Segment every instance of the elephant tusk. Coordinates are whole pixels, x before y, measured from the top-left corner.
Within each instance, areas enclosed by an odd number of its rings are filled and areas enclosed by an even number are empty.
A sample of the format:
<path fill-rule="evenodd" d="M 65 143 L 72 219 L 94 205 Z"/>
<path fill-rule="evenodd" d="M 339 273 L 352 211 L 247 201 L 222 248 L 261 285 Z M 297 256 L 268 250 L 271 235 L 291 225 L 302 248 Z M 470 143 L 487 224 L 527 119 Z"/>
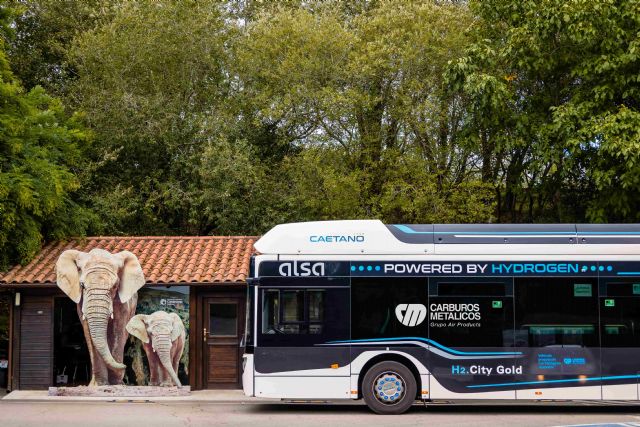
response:
<path fill-rule="evenodd" d="M 110 317 L 113 321 L 114 318 L 113 311 L 110 316 Z"/>

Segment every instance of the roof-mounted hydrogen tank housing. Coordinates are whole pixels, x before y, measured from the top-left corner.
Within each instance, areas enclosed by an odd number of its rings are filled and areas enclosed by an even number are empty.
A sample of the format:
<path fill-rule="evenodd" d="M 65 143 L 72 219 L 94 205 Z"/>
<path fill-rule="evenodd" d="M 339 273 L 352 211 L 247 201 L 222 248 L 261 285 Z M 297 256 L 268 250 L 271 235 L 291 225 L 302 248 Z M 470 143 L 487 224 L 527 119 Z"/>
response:
<path fill-rule="evenodd" d="M 610 254 L 640 254 L 640 224 L 434 224 L 402 224 L 386 225 L 378 220 L 345 220 L 341 221 L 324 221 L 282 224 L 273 228 L 255 243 L 255 247 L 261 254 L 294 255 L 382 255 L 485 254 L 595 254 L 604 252 Z"/>

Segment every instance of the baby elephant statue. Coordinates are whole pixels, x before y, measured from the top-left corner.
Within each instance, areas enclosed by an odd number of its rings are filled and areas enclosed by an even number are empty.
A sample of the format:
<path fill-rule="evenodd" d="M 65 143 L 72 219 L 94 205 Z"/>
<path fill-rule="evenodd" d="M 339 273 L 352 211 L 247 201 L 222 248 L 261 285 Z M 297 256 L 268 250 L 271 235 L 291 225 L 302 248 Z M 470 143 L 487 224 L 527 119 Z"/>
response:
<path fill-rule="evenodd" d="M 177 375 L 179 362 L 182 355 L 185 343 L 185 329 L 182 321 L 176 313 L 168 313 L 161 311 L 157 311 L 149 315 L 138 314 L 131 318 L 126 327 L 129 333 L 141 340 L 148 359 L 150 374 L 150 385 L 157 386 L 171 386 L 172 382 L 180 388 L 181 384 Z"/>

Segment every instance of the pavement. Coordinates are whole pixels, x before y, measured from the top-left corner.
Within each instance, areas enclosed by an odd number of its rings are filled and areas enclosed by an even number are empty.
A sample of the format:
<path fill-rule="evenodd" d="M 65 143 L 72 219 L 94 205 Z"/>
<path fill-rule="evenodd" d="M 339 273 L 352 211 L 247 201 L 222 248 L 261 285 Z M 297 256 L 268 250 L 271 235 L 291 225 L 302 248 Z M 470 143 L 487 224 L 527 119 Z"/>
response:
<path fill-rule="evenodd" d="M 101 401 L 37 400 L 0 399 L 0 426 L 23 427 L 61 426 L 68 427 L 109 427 L 150 426 L 174 427 L 235 426 L 271 427 L 294 426 L 325 427 L 330 426 L 369 427 L 373 424 L 384 426 L 391 425 L 395 427 L 423 425 L 428 423 L 442 427 L 469 425 L 483 427 L 541 426 L 640 426 L 640 410 L 632 405 L 588 405 L 547 402 L 533 402 L 529 404 L 507 404 L 441 403 L 426 405 L 415 404 L 406 414 L 395 416 L 380 416 L 374 414 L 360 402 L 338 403 L 298 403 L 272 402 L 264 403 L 262 399 L 251 399 L 243 402 L 217 400 L 225 396 L 230 400 L 237 393 L 216 392 L 215 399 L 208 401 L 161 401 L 149 402 Z"/>
<path fill-rule="evenodd" d="M 640 426 L 640 407 L 632 403 L 612 402 L 544 402 L 436 401 L 426 404 L 416 403 L 407 413 L 397 416 L 381 416 L 373 414 L 361 401 L 297 402 L 247 397 L 239 390 L 206 390 L 194 391 L 188 396 L 156 397 L 94 397 L 48 396 L 48 391 L 30 391 L 22 390 L 12 392 L 0 400 L 0 426 L 23 427 L 61 426 L 68 427 L 78 426 L 86 427 L 89 419 L 91 427 L 148 426 L 158 425 L 163 427 L 238 426 L 250 425 L 264 427 L 290 425 L 319 426 L 369 426 L 373 423 L 380 425 L 409 426 L 431 423 L 440 427 L 467 425 L 492 427 L 521 426 Z"/>
<path fill-rule="evenodd" d="M 189 396 L 131 397 L 116 397 L 112 396 L 98 397 L 74 396 L 49 396 L 47 390 L 16 390 L 8 394 L 1 399 L 4 401 L 37 401 L 60 402 L 88 401 L 101 402 L 209 402 L 232 403 L 244 403 L 259 402 L 263 403 L 274 402 L 280 402 L 280 399 L 267 399 L 250 397 L 246 397 L 241 390 L 204 390 L 192 391 Z"/>

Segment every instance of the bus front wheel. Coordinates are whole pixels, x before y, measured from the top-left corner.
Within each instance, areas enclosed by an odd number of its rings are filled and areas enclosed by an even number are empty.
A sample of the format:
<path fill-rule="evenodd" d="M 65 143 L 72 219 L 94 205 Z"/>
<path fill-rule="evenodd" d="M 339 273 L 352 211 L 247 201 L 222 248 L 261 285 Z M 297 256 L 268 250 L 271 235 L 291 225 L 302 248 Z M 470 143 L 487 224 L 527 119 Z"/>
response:
<path fill-rule="evenodd" d="M 362 386 L 362 394 L 365 402 L 370 409 L 379 414 L 390 415 L 403 413 L 411 407 L 415 400 L 417 391 L 417 387 L 415 378 L 412 372 L 404 365 L 398 362 L 392 361 L 385 361 L 372 366 L 366 373 L 363 379 Z"/>

